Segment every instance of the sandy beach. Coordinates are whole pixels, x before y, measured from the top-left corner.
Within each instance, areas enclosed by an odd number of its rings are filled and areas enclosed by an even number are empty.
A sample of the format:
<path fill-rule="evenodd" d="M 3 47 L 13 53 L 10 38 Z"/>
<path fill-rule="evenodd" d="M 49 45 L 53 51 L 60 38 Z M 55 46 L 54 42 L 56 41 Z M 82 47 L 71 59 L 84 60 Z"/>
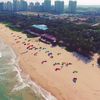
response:
<path fill-rule="evenodd" d="M 38 38 L 27 38 L 26 34 L 19 32 L 14 31 L 10 29 L 3 24 L 0 24 L 0 39 L 1 37 L 4 41 L 6 43 L 12 47 L 18 56 L 20 60 L 19 61 L 20 67 L 24 73 L 30 76 L 32 80 L 33 80 L 39 85 L 48 91 L 58 99 L 56 100 L 100 100 L 100 67 L 99 69 L 96 61 L 98 56 L 99 55 L 95 54 L 92 61 L 91 62 L 87 60 L 85 61 L 81 60 L 77 54 L 68 52 L 66 51 L 62 48 L 57 46 L 58 47 L 52 47 L 52 46 L 38 41 Z"/>

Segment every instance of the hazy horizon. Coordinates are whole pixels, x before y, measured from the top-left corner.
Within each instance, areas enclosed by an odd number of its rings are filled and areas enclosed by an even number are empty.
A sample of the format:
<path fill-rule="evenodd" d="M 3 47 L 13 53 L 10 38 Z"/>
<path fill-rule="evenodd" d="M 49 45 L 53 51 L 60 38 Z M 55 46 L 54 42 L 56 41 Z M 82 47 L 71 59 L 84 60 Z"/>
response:
<path fill-rule="evenodd" d="M 98 5 L 96 6 L 100 5 L 100 0 L 92 0 L 94 1 L 90 0 L 75 0 L 77 1 L 77 5 Z M 31 2 L 39 2 L 41 3 L 45 0 L 26 0 L 24 1 Z M 68 5 L 69 0 L 64 0 L 65 4 L 66 5 Z M 8 1 L 14 1 L 12 0 L 7 0 L 3 1 L 5 0 L 0 0 L 1 1 L 5 2 Z M 53 2 L 57 0 L 51 0 L 52 2 L 53 5 L 55 3 Z M 63 0 L 59 0 L 62 1 L 63 1 Z"/>

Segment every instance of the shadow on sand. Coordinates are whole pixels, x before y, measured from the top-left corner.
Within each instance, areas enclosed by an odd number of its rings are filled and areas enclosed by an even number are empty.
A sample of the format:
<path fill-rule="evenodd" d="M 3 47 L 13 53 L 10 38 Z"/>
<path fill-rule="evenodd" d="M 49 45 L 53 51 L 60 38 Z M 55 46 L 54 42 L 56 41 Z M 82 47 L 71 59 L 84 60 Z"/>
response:
<path fill-rule="evenodd" d="M 73 57 L 74 55 L 77 59 L 82 61 L 87 64 L 88 63 L 90 63 L 92 59 L 92 57 L 88 57 L 90 58 L 80 55 L 82 54 L 80 54 L 76 52 L 71 53 L 73 54 Z"/>

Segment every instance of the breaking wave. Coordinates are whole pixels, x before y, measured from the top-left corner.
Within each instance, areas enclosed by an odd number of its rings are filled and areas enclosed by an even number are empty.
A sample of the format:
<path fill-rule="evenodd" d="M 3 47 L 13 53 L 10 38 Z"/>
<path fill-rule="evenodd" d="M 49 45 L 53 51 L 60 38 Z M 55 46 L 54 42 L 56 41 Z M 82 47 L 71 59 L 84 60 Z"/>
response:
<path fill-rule="evenodd" d="M 8 81 L 13 79 L 10 78 L 16 79 L 17 81 L 17 82 L 12 89 L 11 92 L 21 91 L 23 89 L 27 87 L 31 89 L 37 94 L 41 95 L 45 100 L 57 100 L 52 94 L 44 89 L 40 86 L 35 83 L 35 82 L 30 79 L 29 75 L 25 75 L 20 68 L 18 62 L 19 62 L 19 58 L 18 57 L 15 53 L 13 49 L 6 44 L 4 43 L 2 39 L 0 39 L 0 66 L 1 64 L 0 69 L 0 81 L 4 80 Z"/>

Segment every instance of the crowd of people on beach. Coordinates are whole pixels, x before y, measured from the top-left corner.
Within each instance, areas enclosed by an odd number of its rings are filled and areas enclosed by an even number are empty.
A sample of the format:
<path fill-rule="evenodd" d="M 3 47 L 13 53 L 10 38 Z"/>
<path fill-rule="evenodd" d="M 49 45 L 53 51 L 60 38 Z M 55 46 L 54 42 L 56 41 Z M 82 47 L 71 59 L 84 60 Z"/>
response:
<path fill-rule="evenodd" d="M 48 51 L 46 47 L 42 47 L 40 46 L 38 47 L 33 44 L 31 40 L 31 39 L 26 38 L 23 40 L 21 36 L 16 35 L 13 33 L 11 33 L 11 34 L 14 39 L 16 44 L 19 44 L 20 43 L 25 46 L 26 49 L 27 50 L 21 53 L 22 55 L 29 52 L 30 51 L 34 50 L 35 52 L 30 53 L 34 55 L 32 56 L 38 56 L 38 54 L 42 51 L 44 51 L 45 54 L 47 54 L 47 56 L 51 59 L 55 58 L 54 57 L 53 51 L 52 53 L 49 49 Z M 72 65 L 72 63 L 70 62 L 54 62 L 52 66 L 54 66 L 53 69 L 54 67 L 54 71 L 58 72 L 59 70 L 60 72 L 63 67 L 68 67 Z M 46 60 L 43 60 L 39 63 L 44 64 L 45 64 L 49 61 Z M 77 77 L 73 77 L 72 81 L 75 83 L 76 83 L 77 79 Z M 74 74 L 78 73 L 78 71 L 73 71 L 73 75 Z M 59 56 L 63 53 L 59 53 L 58 51 L 57 56 Z M 37 42 L 37 41 L 38 40 L 34 41 Z"/>

